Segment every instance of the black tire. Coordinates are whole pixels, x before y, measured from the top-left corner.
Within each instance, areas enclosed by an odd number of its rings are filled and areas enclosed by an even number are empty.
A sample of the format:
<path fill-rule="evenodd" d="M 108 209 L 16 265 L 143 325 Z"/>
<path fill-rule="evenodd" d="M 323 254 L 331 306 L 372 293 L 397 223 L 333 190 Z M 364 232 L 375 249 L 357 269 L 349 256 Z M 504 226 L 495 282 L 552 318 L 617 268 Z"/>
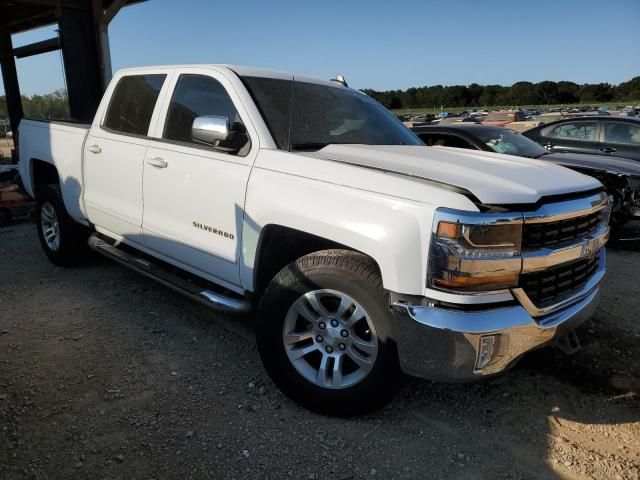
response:
<path fill-rule="evenodd" d="M 389 402 L 400 389 L 403 377 L 400 372 L 395 344 L 390 337 L 391 315 L 378 268 L 370 258 L 360 253 L 344 250 L 327 250 L 307 255 L 292 263 L 279 272 L 269 285 L 259 306 L 256 332 L 259 352 L 264 365 L 272 380 L 286 395 L 306 408 L 319 413 L 337 416 L 350 416 L 363 414 L 379 409 Z M 374 326 L 378 341 L 377 357 L 369 373 L 356 384 L 340 389 L 324 388 L 313 383 L 299 373 L 288 358 L 283 341 L 283 330 L 286 315 L 292 305 L 306 292 L 329 289 L 344 293 L 359 303 L 366 311 Z"/>
<path fill-rule="evenodd" d="M 0 228 L 3 227 L 9 226 L 11 223 L 11 217 L 10 213 L 6 210 L 2 209 L 0 209 Z"/>
<path fill-rule="evenodd" d="M 59 185 L 48 185 L 39 190 L 36 195 L 36 221 L 39 239 L 44 252 L 50 261 L 55 265 L 65 267 L 76 265 L 85 259 L 88 252 L 87 242 L 89 234 L 88 228 L 74 221 L 69 215 L 64 205 Z M 52 206 L 58 221 L 59 241 L 59 248 L 52 248 L 47 242 L 43 233 L 42 208 L 48 205 Z"/>

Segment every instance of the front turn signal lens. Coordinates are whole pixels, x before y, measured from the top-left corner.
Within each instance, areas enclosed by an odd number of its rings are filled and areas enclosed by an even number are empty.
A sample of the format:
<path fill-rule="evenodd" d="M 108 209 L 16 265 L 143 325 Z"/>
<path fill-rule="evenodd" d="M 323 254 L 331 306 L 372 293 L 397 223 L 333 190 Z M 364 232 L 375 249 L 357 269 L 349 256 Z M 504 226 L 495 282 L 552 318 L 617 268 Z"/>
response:
<path fill-rule="evenodd" d="M 510 274 L 501 275 L 481 276 L 477 277 L 453 276 L 449 279 L 434 278 L 433 283 L 438 286 L 449 289 L 469 289 L 485 287 L 491 287 L 491 289 L 508 288 L 517 284 L 519 275 L 516 273 L 508 273 Z"/>

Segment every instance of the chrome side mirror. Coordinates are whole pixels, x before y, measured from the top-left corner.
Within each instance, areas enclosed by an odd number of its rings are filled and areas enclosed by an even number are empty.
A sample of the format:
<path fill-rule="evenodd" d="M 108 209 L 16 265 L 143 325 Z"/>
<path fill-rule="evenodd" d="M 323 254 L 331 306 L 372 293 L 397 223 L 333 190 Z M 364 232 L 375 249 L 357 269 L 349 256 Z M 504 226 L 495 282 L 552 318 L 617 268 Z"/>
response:
<path fill-rule="evenodd" d="M 205 116 L 200 116 L 195 118 L 192 125 L 192 131 L 191 135 L 193 140 L 197 142 L 215 146 L 220 142 L 228 140 L 231 132 L 228 118 L 220 116 L 207 115 Z"/>

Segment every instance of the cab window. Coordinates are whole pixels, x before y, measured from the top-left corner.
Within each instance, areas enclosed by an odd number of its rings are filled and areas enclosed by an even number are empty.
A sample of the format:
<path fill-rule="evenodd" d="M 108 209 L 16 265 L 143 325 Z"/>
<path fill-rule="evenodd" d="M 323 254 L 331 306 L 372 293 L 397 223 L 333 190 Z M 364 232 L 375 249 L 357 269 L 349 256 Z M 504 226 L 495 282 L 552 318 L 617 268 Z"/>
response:
<path fill-rule="evenodd" d="M 115 131 L 135 135 L 147 135 L 151 118 L 158 96 L 166 77 L 164 74 L 152 74 L 150 75 L 134 75 L 121 78 L 115 88 L 102 126 Z"/>
<path fill-rule="evenodd" d="M 640 145 L 640 121 L 638 125 L 625 122 L 611 122 L 606 124 L 605 129 L 605 135 L 604 142 L 607 143 L 623 144 L 636 145 Z"/>
<path fill-rule="evenodd" d="M 231 130 L 245 132 L 242 121 L 231 99 L 223 85 L 212 77 L 194 74 L 184 74 L 179 77 L 168 109 L 163 138 L 174 141 L 202 146 L 203 145 L 193 140 L 191 135 L 193 123 L 196 117 L 208 115 L 226 117 Z"/>
<path fill-rule="evenodd" d="M 572 122 L 570 123 L 565 123 L 543 130 L 542 134 L 544 137 L 578 141 L 585 141 L 596 142 L 597 122 Z"/>

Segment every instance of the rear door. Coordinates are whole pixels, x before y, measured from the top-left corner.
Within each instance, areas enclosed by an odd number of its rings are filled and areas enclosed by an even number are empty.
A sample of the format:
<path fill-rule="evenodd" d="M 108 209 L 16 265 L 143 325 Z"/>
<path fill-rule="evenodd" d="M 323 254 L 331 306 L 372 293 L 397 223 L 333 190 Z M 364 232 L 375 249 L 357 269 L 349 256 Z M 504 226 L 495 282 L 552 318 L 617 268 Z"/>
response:
<path fill-rule="evenodd" d="M 603 135 L 603 141 L 600 145 L 600 153 L 637 160 L 640 160 L 640 121 L 628 122 L 622 121 L 608 120 L 604 122 Z"/>
<path fill-rule="evenodd" d="M 541 138 L 540 143 L 548 149 L 555 152 L 592 153 L 600 153 L 599 146 L 600 125 L 598 121 L 594 120 L 573 120 L 550 126 L 541 129 Z"/>
<path fill-rule="evenodd" d="M 144 164 L 144 205 L 143 228 L 145 246 L 159 256 L 187 270 L 233 289 L 239 282 L 239 268 L 241 227 L 244 219 L 244 199 L 251 168 L 258 150 L 257 135 L 233 85 L 222 73 L 209 69 L 186 68 L 176 72 L 172 81 L 171 92 L 166 97 L 155 134 L 149 145 Z M 195 117 L 206 115 L 224 116 L 237 129 L 246 129 L 249 141 L 239 152 L 225 152 L 191 140 L 191 128 Z"/>
<path fill-rule="evenodd" d="M 127 75 L 113 81 L 113 86 L 105 94 L 105 99 L 110 99 L 100 118 L 96 117 L 84 146 L 84 179 L 83 200 L 88 217 L 98 230 L 116 239 L 126 239 L 129 243 L 142 244 L 141 231 L 143 206 L 142 189 L 143 161 L 149 141 L 149 131 L 153 121 L 157 116 L 156 107 L 167 76 L 166 72 L 151 71 Z"/>

